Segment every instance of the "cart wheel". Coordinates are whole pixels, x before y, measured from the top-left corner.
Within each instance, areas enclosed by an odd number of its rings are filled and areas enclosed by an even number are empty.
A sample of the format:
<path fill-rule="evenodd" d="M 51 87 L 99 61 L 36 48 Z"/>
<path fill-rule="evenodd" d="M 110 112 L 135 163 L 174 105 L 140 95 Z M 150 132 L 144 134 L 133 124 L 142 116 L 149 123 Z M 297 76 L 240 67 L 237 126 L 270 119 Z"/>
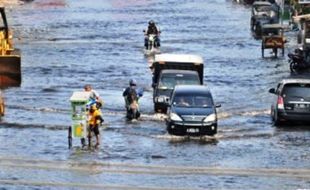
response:
<path fill-rule="evenodd" d="M 91 136 L 89 136 L 88 139 L 88 147 L 91 147 Z"/>
<path fill-rule="evenodd" d="M 70 150 L 72 147 L 72 130 L 71 125 L 68 129 L 68 146 Z"/>
<path fill-rule="evenodd" d="M 86 144 L 85 138 L 81 138 L 81 144 L 83 148 L 84 146 L 85 148 Z"/>
<path fill-rule="evenodd" d="M 262 57 L 264 58 L 264 39 L 262 39 L 261 50 Z"/>
<path fill-rule="evenodd" d="M 291 61 L 290 64 L 290 69 L 292 73 L 297 73 L 298 71 L 298 64 L 295 62 Z"/>
<path fill-rule="evenodd" d="M 282 51 L 282 56 L 284 56 L 285 52 L 285 48 L 283 46 Z"/>
<path fill-rule="evenodd" d="M 0 116 L 4 116 L 5 110 L 5 108 L 3 100 L 1 100 L 0 101 Z M 1 96 L 0 98 L 1 99 Z"/>
<path fill-rule="evenodd" d="M 277 58 L 278 50 L 277 48 L 274 48 L 273 51 L 275 55 L 275 58 Z"/>

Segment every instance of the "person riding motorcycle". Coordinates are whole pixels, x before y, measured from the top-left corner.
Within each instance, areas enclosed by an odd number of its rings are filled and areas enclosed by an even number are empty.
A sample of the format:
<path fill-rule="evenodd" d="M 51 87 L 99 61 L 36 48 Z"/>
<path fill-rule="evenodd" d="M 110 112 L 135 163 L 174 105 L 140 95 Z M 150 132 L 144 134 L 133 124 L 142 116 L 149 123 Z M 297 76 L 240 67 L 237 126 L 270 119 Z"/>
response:
<path fill-rule="evenodd" d="M 139 97 L 143 96 L 142 95 L 142 94 L 137 92 L 136 86 L 137 86 L 136 80 L 132 79 L 129 82 L 129 87 L 127 87 L 123 93 L 123 97 L 125 98 L 125 105 L 127 112 L 127 117 L 130 119 L 134 119 L 132 118 L 131 118 L 131 114 L 135 114 L 136 120 L 140 115 L 138 101 Z M 135 113 L 132 112 L 136 111 L 135 112 Z"/>
<path fill-rule="evenodd" d="M 152 20 L 147 24 L 149 24 L 147 30 L 145 31 L 144 29 L 145 35 L 145 47 L 147 50 L 148 44 L 148 39 L 149 35 L 154 34 L 152 35 L 156 35 L 155 39 L 155 43 L 154 46 L 156 47 L 160 47 L 160 43 L 159 34 L 161 33 L 159 29 L 156 26 L 154 21 Z"/>
<path fill-rule="evenodd" d="M 292 73 L 298 72 L 310 67 L 308 63 L 307 57 L 303 56 L 305 55 L 303 48 L 298 48 L 294 50 L 294 53 L 289 53 L 288 55 L 289 59 L 288 61 L 290 65 L 290 69 Z"/>

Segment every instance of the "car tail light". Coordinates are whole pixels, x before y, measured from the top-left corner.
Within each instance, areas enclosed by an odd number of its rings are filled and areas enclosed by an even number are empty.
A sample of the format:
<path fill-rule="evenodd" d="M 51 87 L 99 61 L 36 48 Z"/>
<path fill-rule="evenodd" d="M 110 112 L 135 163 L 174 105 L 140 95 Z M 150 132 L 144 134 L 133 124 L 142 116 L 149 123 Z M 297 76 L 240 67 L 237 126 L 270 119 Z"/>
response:
<path fill-rule="evenodd" d="M 277 101 L 278 109 L 284 109 L 284 104 L 283 97 L 279 96 Z"/>

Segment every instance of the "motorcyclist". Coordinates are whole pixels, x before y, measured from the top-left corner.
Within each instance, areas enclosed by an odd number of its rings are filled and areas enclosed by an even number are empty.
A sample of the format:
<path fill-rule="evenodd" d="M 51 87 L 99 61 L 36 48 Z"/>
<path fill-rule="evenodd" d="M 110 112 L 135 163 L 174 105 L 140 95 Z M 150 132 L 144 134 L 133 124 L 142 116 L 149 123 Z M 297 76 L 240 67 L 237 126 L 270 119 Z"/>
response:
<path fill-rule="evenodd" d="M 142 92 L 137 92 L 136 86 L 137 86 L 136 80 L 132 79 L 129 82 L 129 87 L 127 87 L 123 93 L 123 97 L 125 98 L 125 104 L 127 112 L 129 112 L 133 109 L 136 109 L 138 112 L 137 118 L 138 116 L 139 118 L 139 113 L 138 101 L 139 97 L 143 96 L 142 95 Z"/>
<path fill-rule="evenodd" d="M 159 29 L 155 24 L 156 23 L 152 20 L 150 20 L 148 24 L 148 27 L 146 31 L 144 29 L 145 35 L 145 48 L 149 47 L 148 46 L 148 39 L 149 35 L 154 34 L 152 35 L 156 35 L 155 39 L 155 43 L 154 46 L 156 47 L 160 47 L 160 43 L 159 34 L 161 33 Z"/>

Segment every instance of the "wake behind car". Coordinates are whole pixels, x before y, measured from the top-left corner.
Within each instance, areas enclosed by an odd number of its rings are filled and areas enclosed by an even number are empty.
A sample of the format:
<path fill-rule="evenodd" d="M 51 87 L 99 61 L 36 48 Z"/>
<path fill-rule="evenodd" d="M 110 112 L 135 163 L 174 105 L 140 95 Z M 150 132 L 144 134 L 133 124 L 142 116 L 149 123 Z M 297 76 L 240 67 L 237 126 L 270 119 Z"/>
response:
<path fill-rule="evenodd" d="M 276 89 L 274 88 L 270 89 L 269 92 L 276 95 L 276 99 L 274 100 L 274 104 L 272 104 L 271 109 L 271 116 L 273 121 L 275 125 L 279 125 L 283 123 L 288 121 L 303 122 L 310 122 L 310 79 L 283 79 L 278 85 Z"/>
<path fill-rule="evenodd" d="M 174 90 L 171 99 L 168 112 L 168 117 L 166 121 L 167 126 L 167 130 L 169 134 L 181 136 L 185 135 L 198 136 L 209 135 L 213 135 L 217 133 L 217 115 L 216 108 L 221 107 L 220 104 L 215 105 L 213 101 L 212 95 L 207 86 L 201 85 L 177 85 Z"/>

